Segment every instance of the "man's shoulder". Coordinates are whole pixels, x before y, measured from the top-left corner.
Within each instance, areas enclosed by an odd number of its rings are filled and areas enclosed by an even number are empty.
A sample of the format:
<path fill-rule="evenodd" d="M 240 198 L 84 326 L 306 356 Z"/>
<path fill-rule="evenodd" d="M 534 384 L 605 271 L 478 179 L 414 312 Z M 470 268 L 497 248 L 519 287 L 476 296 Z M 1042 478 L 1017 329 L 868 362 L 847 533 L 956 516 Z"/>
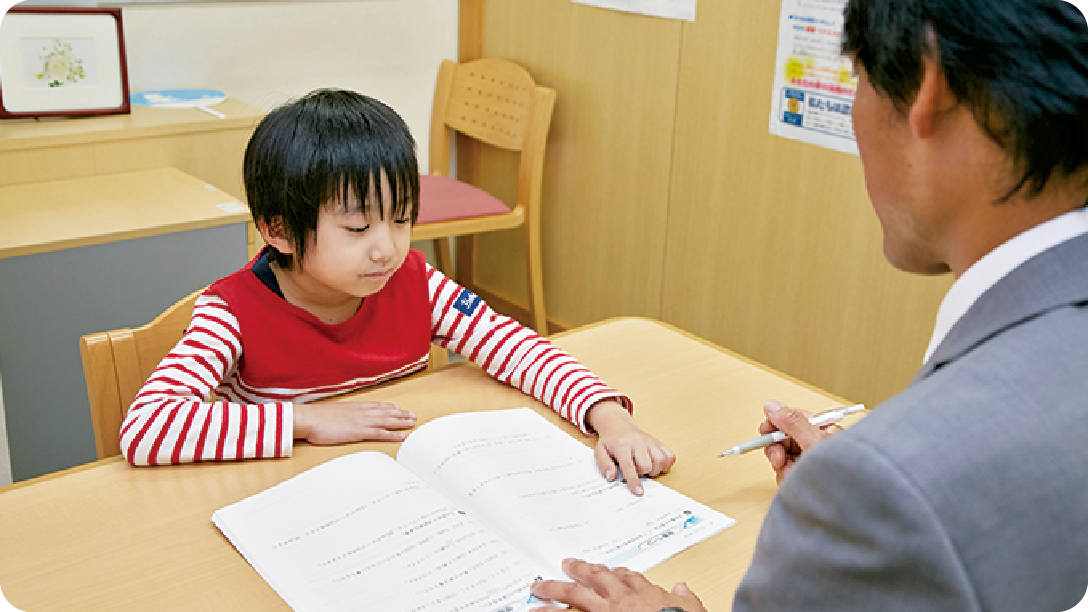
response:
<path fill-rule="evenodd" d="M 1066 470 L 1052 474 L 1052 465 L 1083 465 L 1088 458 L 1083 440 L 1088 438 L 1088 413 L 1083 398 L 1088 396 L 1088 374 L 1083 369 L 1088 360 L 1088 301 L 1065 303 L 1036 312 L 1013 325 L 995 330 L 970 348 L 914 382 L 903 391 L 879 405 L 861 422 L 817 448 L 820 453 L 843 453 L 854 458 L 879 455 L 886 468 L 911 481 L 933 499 L 947 501 L 950 514 L 990 499 L 964 501 L 957 492 L 974 490 L 991 494 L 1019 487 L 1028 493 L 1038 487 L 1053 487 L 1056 478 L 1064 479 L 1066 486 L 1088 492 L 1088 470 Z"/>
<path fill-rule="evenodd" d="M 957 437 L 938 434 L 949 428 L 961 428 L 968 431 L 993 422 L 1018 423 L 1017 427 L 1006 426 L 985 434 L 1000 439 L 1021 437 L 1025 432 L 1050 426 L 1059 419 L 1070 419 L 1070 426 L 1088 428 L 1088 411 L 1084 411 L 1082 398 L 1088 394 L 1088 376 L 1083 370 L 1083 364 L 1088 363 L 1088 302 L 1067 304 L 1037 312 L 1014 325 L 995 331 L 956 358 L 946 362 L 925 377 L 916 380 L 903 391 L 878 406 L 857 427 L 858 434 L 880 441 L 881 446 L 908 447 L 916 445 L 931 448 L 939 442 L 956 445 Z"/>
<path fill-rule="evenodd" d="M 944 533 L 975 584 L 986 584 L 983 599 L 1014 597 L 1003 588 L 1000 576 L 1033 567 L 1064 586 L 1085 578 L 1085 571 L 1071 573 L 1061 565 L 1083 562 L 1088 541 L 1088 471 L 1074 468 L 1088 463 L 1088 412 L 1082 399 L 1088 395 L 1088 377 L 1083 369 L 1088 360 L 1088 303 L 1075 303 L 1042 312 L 988 339 L 879 406 L 857 425 L 817 446 L 797 467 L 812 460 L 799 475 L 864 464 L 866 471 L 879 474 L 869 480 L 909 488 L 918 507 Z M 887 493 L 883 487 L 852 487 L 844 483 L 839 503 L 851 503 Z M 1024 583 L 1025 590 L 1044 588 L 1039 583 Z"/>

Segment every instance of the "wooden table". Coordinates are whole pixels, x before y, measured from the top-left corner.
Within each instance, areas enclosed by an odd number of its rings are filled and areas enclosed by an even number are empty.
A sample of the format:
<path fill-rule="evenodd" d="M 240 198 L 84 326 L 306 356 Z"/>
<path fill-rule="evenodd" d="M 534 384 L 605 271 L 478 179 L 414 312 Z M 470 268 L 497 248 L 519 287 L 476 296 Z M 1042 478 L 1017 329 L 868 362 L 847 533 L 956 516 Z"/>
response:
<path fill-rule="evenodd" d="M 210 522 L 212 512 L 334 457 L 361 450 L 379 450 L 395 455 L 395 443 L 364 443 L 335 447 L 297 446 L 291 459 L 134 469 L 116 457 L 0 489 L 0 587 L 9 602 L 25 612 L 67 611 L 290 610 L 274 591 L 252 570 Z M 633 397 L 637 423 L 671 446 L 679 461 L 660 481 L 738 520 L 736 525 L 648 571 L 649 578 L 666 587 L 685 579 L 712 611 L 730 610 L 733 592 L 748 565 L 760 524 L 776 489 L 773 474 L 760 453 L 718 460 L 717 453 L 753 435 L 762 417 L 762 403 L 771 397 L 815 411 L 844 401 L 661 323 L 645 319 L 621 318 L 567 332 L 552 339 L 612 385 Z M 420 422 L 455 412 L 532 406 L 560 424 L 557 415 L 518 391 L 496 382 L 470 364 L 460 363 L 355 395 L 361 399 L 391 401 L 420 415 Z"/>

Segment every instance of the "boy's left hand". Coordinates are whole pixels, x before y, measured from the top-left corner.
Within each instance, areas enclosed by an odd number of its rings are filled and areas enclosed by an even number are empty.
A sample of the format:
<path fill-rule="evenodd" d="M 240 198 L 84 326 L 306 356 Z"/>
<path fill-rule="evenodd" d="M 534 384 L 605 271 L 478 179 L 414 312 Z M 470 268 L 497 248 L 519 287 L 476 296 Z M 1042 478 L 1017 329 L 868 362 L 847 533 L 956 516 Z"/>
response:
<path fill-rule="evenodd" d="M 599 434 L 594 457 L 601 472 L 611 483 L 621 472 L 633 494 L 643 495 L 643 488 L 639 480 L 639 476 L 655 477 L 668 471 L 675 461 L 675 454 L 665 445 L 640 429 L 634 422 L 626 408 L 614 400 L 604 400 L 592 406 L 586 416 L 586 423 Z"/>

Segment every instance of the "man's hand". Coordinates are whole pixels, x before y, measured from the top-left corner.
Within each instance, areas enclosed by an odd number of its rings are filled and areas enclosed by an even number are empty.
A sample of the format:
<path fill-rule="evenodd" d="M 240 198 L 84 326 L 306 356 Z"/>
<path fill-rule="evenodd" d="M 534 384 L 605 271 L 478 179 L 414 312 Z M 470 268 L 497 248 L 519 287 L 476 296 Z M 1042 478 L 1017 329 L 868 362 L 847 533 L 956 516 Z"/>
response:
<path fill-rule="evenodd" d="M 668 607 L 676 607 L 688 612 L 707 612 L 700 600 L 683 582 L 675 584 L 671 593 L 651 583 L 641 574 L 624 568 L 609 569 L 604 565 L 590 564 L 580 560 L 566 559 L 563 563 L 563 570 L 576 582 L 542 581 L 535 584 L 532 591 L 535 596 L 543 600 L 567 604 L 585 612 L 656 612 Z"/>
<path fill-rule="evenodd" d="M 779 484 L 803 452 L 819 442 L 842 430 L 838 425 L 829 425 L 821 429 L 809 423 L 810 414 L 801 410 L 789 408 L 777 400 L 768 400 L 763 407 L 768 418 L 759 427 L 759 433 L 766 434 L 779 430 L 790 436 L 786 440 L 768 446 L 764 452 L 776 474 L 776 479 Z"/>
<path fill-rule="evenodd" d="M 342 401 L 316 404 L 295 403 L 293 407 L 294 439 L 304 439 L 313 444 L 322 445 L 343 444 L 367 440 L 384 441 L 403 441 L 407 435 L 396 430 L 411 429 L 415 424 L 416 414 L 404 411 L 392 403 Z"/>
<path fill-rule="evenodd" d="M 675 461 L 675 454 L 665 445 L 641 430 L 634 422 L 626 408 L 613 400 L 604 400 L 592 406 L 586 416 L 586 422 L 598 435 L 598 442 L 595 449 L 595 459 L 602 474 L 611 483 L 621 472 L 631 492 L 642 496 L 643 488 L 639 480 L 639 476 L 655 477 L 668 471 Z"/>

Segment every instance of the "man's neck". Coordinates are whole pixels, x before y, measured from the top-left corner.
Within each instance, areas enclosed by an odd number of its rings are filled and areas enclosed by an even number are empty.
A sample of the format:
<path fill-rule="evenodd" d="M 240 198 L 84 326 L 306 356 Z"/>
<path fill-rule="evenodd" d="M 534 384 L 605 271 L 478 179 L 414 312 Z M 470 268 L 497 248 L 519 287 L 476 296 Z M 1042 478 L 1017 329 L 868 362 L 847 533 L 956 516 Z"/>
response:
<path fill-rule="evenodd" d="M 1057 217 L 1088 204 L 1088 189 L 1070 189 L 1067 182 L 1059 183 L 1055 182 L 1036 195 L 1030 197 L 1022 190 L 1006 201 L 979 202 L 972 210 L 971 216 L 963 226 L 964 234 L 954 245 L 954 252 L 950 254 L 948 263 L 953 275 L 957 279 L 981 258 L 1017 235 Z"/>

